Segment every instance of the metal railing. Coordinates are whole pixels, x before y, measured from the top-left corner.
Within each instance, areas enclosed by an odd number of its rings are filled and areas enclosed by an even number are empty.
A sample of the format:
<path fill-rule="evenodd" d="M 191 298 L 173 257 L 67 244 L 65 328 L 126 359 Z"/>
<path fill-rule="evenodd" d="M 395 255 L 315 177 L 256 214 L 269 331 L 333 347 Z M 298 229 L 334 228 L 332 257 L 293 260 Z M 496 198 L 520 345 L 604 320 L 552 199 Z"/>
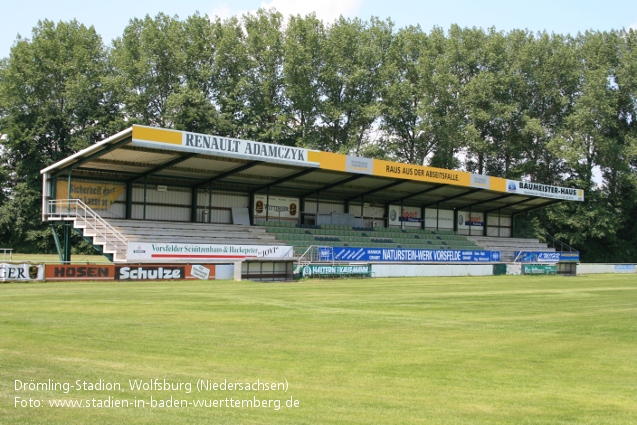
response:
<path fill-rule="evenodd" d="M 300 256 L 296 263 L 295 272 L 298 272 L 301 268 L 309 265 L 312 263 L 321 262 L 323 263 L 328 262 L 334 264 L 335 262 L 334 256 L 333 247 L 322 246 L 316 245 L 312 245 Z"/>
<path fill-rule="evenodd" d="M 550 246 L 556 249 L 556 251 L 563 252 L 575 252 L 579 253 L 580 252 L 576 250 L 570 246 L 563 242 L 548 234 L 544 234 L 543 236 L 545 239 L 545 243 Z M 559 250 L 558 248 L 559 245 Z"/>
<path fill-rule="evenodd" d="M 116 252 L 121 254 L 126 255 L 128 240 L 105 220 L 83 202 L 79 199 L 58 199 L 49 201 L 47 215 L 49 221 L 64 220 L 68 220 L 72 219 L 75 223 L 75 227 L 82 228 L 89 228 L 94 232 L 96 237 L 100 237 L 104 240 L 103 244 L 105 248 L 110 244 Z M 123 249 L 120 245 L 123 244 Z"/>
<path fill-rule="evenodd" d="M 543 234 L 539 240 L 546 243 L 548 247 L 554 248 L 556 252 L 570 252 L 579 254 L 579 252 L 567 244 L 548 234 Z M 520 258 L 525 251 L 524 250 L 520 250 L 513 260 L 514 263 L 518 263 Z M 543 237 L 544 241 L 542 241 Z"/>

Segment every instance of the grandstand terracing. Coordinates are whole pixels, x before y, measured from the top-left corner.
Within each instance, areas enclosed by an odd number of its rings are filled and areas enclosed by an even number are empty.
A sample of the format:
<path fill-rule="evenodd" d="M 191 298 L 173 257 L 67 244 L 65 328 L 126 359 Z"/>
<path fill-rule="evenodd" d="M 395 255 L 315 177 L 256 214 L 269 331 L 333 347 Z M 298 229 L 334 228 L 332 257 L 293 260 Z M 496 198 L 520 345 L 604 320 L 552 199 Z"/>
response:
<path fill-rule="evenodd" d="M 283 241 L 277 241 L 273 235 L 268 234 L 264 228 L 256 226 L 246 226 L 221 224 L 140 220 L 107 219 L 108 223 L 125 236 L 129 242 L 182 243 L 230 244 L 243 245 L 283 245 Z"/>
<path fill-rule="evenodd" d="M 484 249 L 465 237 L 450 230 L 435 230 L 388 228 L 357 228 L 341 225 L 298 226 L 291 222 L 277 221 L 266 221 L 260 224 L 266 227 L 268 233 L 275 235 L 277 239 L 295 247 L 298 256 L 313 245 L 318 245 L 338 247 L 398 248 L 445 250 L 477 250 Z"/>
<path fill-rule="evenodd" d="M 540 242 L 538 239 L 526 238 L 503 238 L 495 237 L 471 236 L 466 238 L 486 250 L 499 251 L 501 252 L 501 262 L 515 262 L 515 251 L 532 251 L 555 252 L 555 248 L 549 246 L 545 243 Z"/>
<path fill-rule="evenodd" d="M 555 251 L 536 239 L 508 238 L 468 237 L 449 230 L 382 228 L 358 228 L 342 225 L 334 225 L 306 226 L 284 221 L 263 221 L 260 226 L 248 226 L 219 224 L 141 220 L 108 219 L 109 224 L 132 242 L 256 245 L 286 245 L 295 247 L 295 255 L 300 256 L 311 246 L 426 249 L 437 250 L 485 250 L 500 251 L 504 262 L 513 262 L 513 251 Z M 101 243 L 97 238 L 94 243 Z"/>

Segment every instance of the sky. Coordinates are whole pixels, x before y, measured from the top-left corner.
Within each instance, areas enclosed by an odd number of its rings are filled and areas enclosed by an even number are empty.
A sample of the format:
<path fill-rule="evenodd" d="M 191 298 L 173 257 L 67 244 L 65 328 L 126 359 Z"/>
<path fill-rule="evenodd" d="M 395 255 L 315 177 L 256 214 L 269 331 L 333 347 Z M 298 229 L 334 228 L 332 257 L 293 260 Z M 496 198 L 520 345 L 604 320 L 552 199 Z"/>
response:
<path fill-rule="evenodd" d="M 391 18 L 397 28 L 418 25 L 426 32 L 437 26 L 447 30 L 453 23 L 465 27 L 492 28 L 505 32 L 514 29 L 576 35 L 587 30 L 606 31 L 614 29 L 631 28 L 637 29 L 637 0 L 544 0 L 526 1 L 504 0 L 320 0 L 171 0 L 114 0 L 95 2 L 83 0 L 32 0 L 12 1 L 4 0 L 1 8 L 3 16 L 0 25 L 0 58 L 8 57 L 18 34 L 25 38 L 30 38 L 32 30 L 40 20 L 67 21 L 74 19 L 87 26 L 94 26 L 106 45 L 121 35 L 131 19 L 155 15 L 160 12 L 184 19 L 198 12 L 203 15 L 225 18 L 255 11 L 259 8 L 274 8 L 285 15 L 307 14 L 313 12 L 325 22 L 331 22 L 341 15 L 352 18 L 357 17 L 366 20 L 373 16 L 383 19 Z"/>

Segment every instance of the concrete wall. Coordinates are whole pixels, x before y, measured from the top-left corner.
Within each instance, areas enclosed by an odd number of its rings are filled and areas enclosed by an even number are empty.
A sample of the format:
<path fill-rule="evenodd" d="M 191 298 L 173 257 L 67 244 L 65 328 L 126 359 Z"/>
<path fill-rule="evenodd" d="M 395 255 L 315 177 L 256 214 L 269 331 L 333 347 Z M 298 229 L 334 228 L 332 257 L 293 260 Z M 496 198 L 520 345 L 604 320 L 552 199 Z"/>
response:
<path fill-rule="evenodd" d="M 577 275 L 588 274 L 619 273 L 618 269 L 633 266 L 636 264 L 612 264 L 604 263 L 606 264 L 598 263 L 580 263 L 577 267 Z M 621 266 L 617 268 L 616 266 Z"/>
<path fill-rule="evenodd" d="M 467 264 L 430 264 L 372 264 L 372 277 L 408 277 L 427 276 L 431 277 L 438 276 L 489 276 L 493 275 L 493 264 L 487 264 L 472 265 Z"/>

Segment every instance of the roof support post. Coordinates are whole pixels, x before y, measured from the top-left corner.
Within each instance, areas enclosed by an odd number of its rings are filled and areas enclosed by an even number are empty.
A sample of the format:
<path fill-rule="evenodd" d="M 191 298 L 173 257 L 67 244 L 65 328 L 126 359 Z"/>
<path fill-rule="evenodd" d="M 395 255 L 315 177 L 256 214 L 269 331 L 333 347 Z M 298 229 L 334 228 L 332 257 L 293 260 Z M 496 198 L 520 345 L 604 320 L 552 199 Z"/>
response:
<path fill-rule="evenodd" d="M 72 168 L 68 173 L 67 193 L 67 199 L 71 199 L 71 186 L 72 172 Z M 71 207 L 70 202 L 67 202 L 68 211 L 70 214 L 70 209 Z"/>
<path fill-rule="evenodd" d="M 501 210 L 498 210 L 498 237 L 501 237 Z"/>
<path fill-rule="evenodd" d="M 437 203 L 436 206 L 437 215 L 436 222 L 436 231 L 440 230 L 439 229 L 439 211 L 440 213 L 439 207 L 439 203 Z"/>
<path fill-rule="evenodd" d="M 191 215 L 190 220 L 191 222 L 195 222 L 197 221 L 197 217 L 198 195 L 198 186 L 195 186 L 191 187 Z"/>
<path fill-rule="evenodd" d="M 70 242 L 72 227 L 72 222 L 64 222 L 63 226 L 64 232 L 64 253 L 63 264 L 70 264 L 71 260 L 71 242 Z"/>
<path fill-rule="evenodd" d="M 455 208 L 453 210 L 453 231 L 457 233 L 458 229 L 458 210 L 459 209 Z"/>
<path fill-rule="evenodd" d="M 210 223 L 211 223 L 211 219 L 212 199 L 212 181 L 209 185 L 208 190 L 208 207 L 207 222 Z"/>
<path fill-rule="evenodd" d="M 57 198 L 57 177 L 53 176 L 52 176 L 50 180 L 50 186 L 51 200 L 56 200 Z M 49 213 L 53 213 L 56 212 L 55 209 L 55 204 L 52 204 Z"/>
<path fill-rule="evenodd" d="M 254 204 L 255 206 L 255 193 L 250 191 L 249 196 L 249 201 L 248 199 L 249 205 L 248 210 L 250 223 L 253 225 L 259 225 L 258 221 L 255 217 Z"/>
<path fill-rule="evenodd" d="M 126 219 L 131 219 L 132 217 L 132 206 L 133 188 L 133 184 L 131 181 L 127 181 L 126 184 L 125 216 Z"/>
<path fill-rule="evenodd" d="M 364 228 L 364 196 L 361 196 L 361 227 Z"/>
<path fill-rule="evenodd" d="M 265 207 L 266 211 L 266 221 L 270 220 L 269 219 L 269 211 L 270 207 L 269 202 L 269 185 L 266 190 L 266 203 Z"/>
<path fill-rule="evenodd" d="M 147 181 L 145 177 L 144 178 L 144 186 L 143 205 L 143 218 L 145 221 L 146 217 L 146 213 L 147 199 Z"/>
<path fill-rule="evenodd" d="M 58 236 L 54 225 L 50 224 L 51 230 L 53 235 L 59 258 L 61 263 L 66 264 L 70 264 L 71 258 L 70 233 L 71 235 L 72 223 L 65 221 L 62 224 L 64 242 L 64 246 L 61 245 L 60 240 Z"/>

